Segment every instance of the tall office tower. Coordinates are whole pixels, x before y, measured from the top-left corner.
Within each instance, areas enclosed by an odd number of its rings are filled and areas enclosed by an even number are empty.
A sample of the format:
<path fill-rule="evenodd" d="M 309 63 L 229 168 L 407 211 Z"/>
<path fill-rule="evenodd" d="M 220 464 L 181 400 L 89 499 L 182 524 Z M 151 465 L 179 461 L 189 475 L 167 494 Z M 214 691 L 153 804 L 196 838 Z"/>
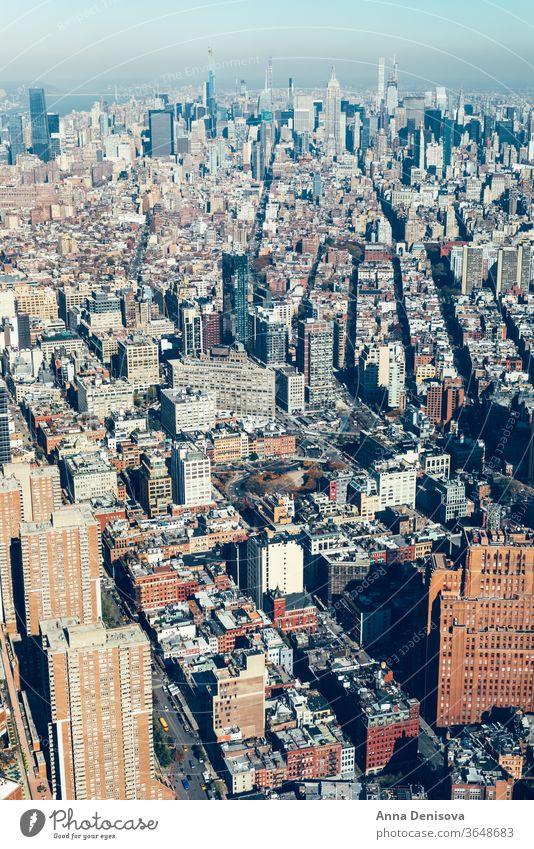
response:
<path fill-rule="evenodd" d="M 252 142 L 251 148 L 250 159 L 251 170 L 252 176 L 255 181 L 262 181 L 265 175 L 265 166 L 264 149 L 260 142 Z"/>
<path fill-rule="evenodd" d="M 273 69 L 272 56 L 268 56 L 268 61 L 266 73 L 266 84 L 265 86 L 267 91 L 271 92 L 271 99 L 272 101 L 273 79 Z"/>
<path fill-rule="evenodd" d="M 519 290 L 524 294 L 528 293 L 532 276 L 532 260 L 534 255 L 531 245 L 525 242 L 515 246 L 505 246 L 498 249 L 497 264 L 495 280 L 495 289 L 497 294 L 505 293 L 513 289 Z"/>
<path fill-rule="evenodd" d="M 452 157 L 452 151 L 454 144 L 454 120 L 446 115 L 443 119 L 443 173 L 445 174 L 447 167 L 451 165 Z"/>
<path fill-rule="evenodd" d="M 187 303 L 183 303 L 180 307 L 180 328 L 182 336 L 182 351 L 185 356 L 195 356 L 201 353 L 203 349 L 202 330 L 202 321 L 200 313 L 195 305 Z"/>
<path fill-rule="evenodd" d="M 340 85 L 335 73 L 335 68 L 332 68 L 332 74 L 327 86 L 326 97 L 325 126 L 325 136 L 328 152 L 334 155 L 342 153 L 345 148 L 345 141 L 342 136 L 341 127 L 341 94 Z"/>
<path fill-rule="evenodd" d="M 165 792 L 155 779 L 152 728 L 153 709 L 150 646 L 148 639 L 137 624 L 107 630 L 102 622 L 85 625 L 71 617 L 63 619 L 51 619 L 41 622 L 42 644 L 47 670 L 48 701 L 50 705 L 49 732 L 51 778 L 55 798 L 64 800 L 109 799 L 137 800 L 162 797 Z"/>
<path fill-rule="evenodd" d="M 378 71 L 377 94 L 377 102 L 376 100 L 377 109 L 379 109 L 384 101 L 385 97 L 385 57 L 380 57 L 378 61 Z"/>
<path fill-rule="evenodd" d="M 86 505 L 72 505 L 54 511 L 48 521 L 22 522 L 20 526 L 20 541 L 24 590 L 26 629 L 28 635 L 38 636 L 40 620 L 54 617 L 77 616 L 83 624 L 97 622 L 101 617 L 99 525 Z"/>
<path fill-rule="evenodd" d="M 464 532 L 462 562 L 449 560 L 442 554 L 434 555 L 434 570 L 430 582 L 428 630 L 429 635 L 428 656 L 437 658 L 437 690 L 436 723 L 440 727 L 481 722 L 484 714 L 495 708 L 516 708 L 530 714 L 534 709 L 533 667 L 534 661 L 534 633 L 532 626 L 534 611 L 534 539 L 531 531 L 510 532 L 506 535 L 502 530 L 489 532 L 477 529 Z M 435 676 L 427 678 L 429 692 L 434 692 L 436 687 Z"/>
<path fill-rule="evenodd" d="M 280 365 L 285 363 L 287 355 L 288 333 L 287 325 L 283 322 L 270 319 L 270 317 L 258 317 L 255 322 L 255 354 L 258 359 L 266 365 Z"/>
<path fill-rule="evenodd" d="M 10 462 L 11 458 L 10 436 L 9 429 L 9 417 L 8 392 L 6 384 L 4 380 L 0 377 L 0 465 Z"/>
<path fill-rule="evenodd" d="M 215 94 L 215 77 L 213 61 L 213 51 L 210 46 L 208 49 L 208 62 L 209 66 L 208 75 L 206 86 L 206 103 L 209 119 L 209 134 L 211 138 L 215 138 L 217 133 L 216 129 L 217 125 L 217 106 Z"/>
<path fill-rule="evenodd" d="M 483 248 L 480 246 L 473 246 L 463 245 L 462 271 L 461 288 L 462 294 L 470 294 L 473 290 L 481 288 L 483 283 Z"/>
<path fill-rule="evenodd" d="M 149 110 L 149 123 L 150 155 L 154 158 L 162 158 L 174 155 L 174 119 L 172 111 L 168 110 Z"/>
<path fill-rule="evenodd" d="M 235 254 L 223 253 L 222 262 L 223 294 L 223 315 L 222 320 L 223 344 L 231 344 L 236 341 L 246 344 L 248 337 L 248 297 L 249 291 L 248 258 L 245 254 Z"/>
<path fill-rule="evenodd" d="M 42 161 L 47 162 L 50 158 L 50 139 L 46 109 L 45 90 L 41 88 L 29 88 L 29 101 L 31 125 L 31 136 L 33 153 L 39 157 Z"/>
<path fill-rule="evenodd" d="M 47 113 L 47 121 L 50 144 L 50 159 L 55 159 L 61 154 L 60 125 L 59 114 L 55 113 Z"/>
<path fill-rule="evenodd" d="M 10 634 L 17 632 L 17 619 L 13 575 L 13 567 L 19 563 L 18 544 L 21 522 L 26 521 L 46 522 L 53 511 L 61 508 L 61 491 L 59 470 L 57 466 L 31 467 L 28 463 L 4 464 L 3 473 L 0 477 L 0 616 Z"/>
<path fill-rule="evenodd" d="M 292 536 L 283 533 L 275 534 L 270 531 L 265 531 L 249 537 L 247 545 L 247 591 L 254 600 L 257 607 L 262 607 L 264 593 L 277 589 L 285 595 L 303 592 L 304 586 L 303 548 Z"/>
<path fill-rule="evenodd" d="M 14 115 L 9 118 L 8 123 L 8 137 L 10 148 L 10 160 L 11 164 L 15 164 L 17 156 L 25 153 L 26 149 L 24 141 L 24 135 L 21 115 Z"/>
<path fill-rule="evenodd" d="M 294 106 L 294 86 L 293 79 L 289 77 L 288 86 L 288 107 L 291 111 Z"/>
<path fill-rule="evenodd" d="M 333 355 L 333 333 L 332 322 L 318 320 L 311 318 L 298 321 L 297 364 L 297 368 L 304 376 L 306 402 L 309 407 L 315 409 L 331 406 L 334 400 Z"/>
<path fill-rule="evenodd" d="M 392 69 L 388 77 L 386 89 L 386 108 L 388 116 L 393 116 L 397 107 L 399 102 L 398 95 L 397 63 L 394 59 Z"/>
<path fill-rule="evenodd" d="M 195 448 L 190 444 L 178 443 L 173 446 L 171 461 L 171 471 L 173 487 L 173 496 L 176 504 L 189 507 L 203 506 L 211 503 L 213 499 L 211 484 L 211 463 L 206 454 Z"/>
<path fill-rule="evenodd" d="M 442 112 L 442 114 L 446 112 L 448 108 L 448 96 L 446 87 L 442 86 L 436 86 L 435 94 L 436 108 Z"/>

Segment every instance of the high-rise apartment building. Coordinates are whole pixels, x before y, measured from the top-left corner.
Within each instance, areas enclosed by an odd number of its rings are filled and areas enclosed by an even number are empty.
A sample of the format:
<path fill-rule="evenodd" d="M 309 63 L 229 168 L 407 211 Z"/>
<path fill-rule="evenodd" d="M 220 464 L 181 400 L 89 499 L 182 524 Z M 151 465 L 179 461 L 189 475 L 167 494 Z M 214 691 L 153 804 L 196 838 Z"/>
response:
<path fill-rule="evenodd" d="M 52 784 L 55 797 L 63 800 L 108 799 L 136 800 L 162 797 L 168 795 L 155 779 L 152 731 L 152 689 L 150 643 L 137 624 L 107 630 L 103 623 L 83 624 L 73 617 L 64 619 L 48 619 L 41 623 L 42 644 L 47 666 L 48 693 L 50 706 L 49 734 Z"/>
<path fill-rule="evenodd" d="M 19 565 L 20 556 L 17 549 L 21 522 L 47 522 L 53 512 L 61 507 L 61 491 L 59 470 L 57 466 L 32 467 L 28 464 L 5 464 L 0 479 L 0 602 L 1 618 L 10 634 L 17 631 L 17 615 L 13 582 L 13 568 Z"/>
<path fill-rule="evenodd" d="M 54 511 L 48 521 L 22 522 L 20 528 L 20 543 L 23 575 L 26 630 L 29 635 L 38 636 L 41 619 L 76 616 L 85 624 L 97 622 L 101 617 L 99 525 L 86 505 L 72 505 Z"/>
<path fill-rule="evenodd" d="M 429 657 L 437 657 L 437 676 L 427 675 L 427 691 L 432 694 L 437 688 L 436 722 L 439 727 L 482 722 L 482 716 L 495 708 L 514 708 L 530 713 L 534 710 L 533 670 L 534 666 L 534 632 L 532 628 L 534 609 L 534 541 L 530 531 L 505 533 L 501 530 L 492 532 L 477 530 L 465 533 L 460 560 L 451 561 L 441 554 L 434 555 L 434 569 L 431 580 L 429 598 Z M 439 626 L 431 633 L 433 622 Z"/>
<path fill-rule="evenodd" d="M 333 328 L 331 322 L 307 318 L 298 322 L 297 361 L 297 368 L 304 375 L 305 393 L 305 399 L 308 406 L 312 408 L 321 408 L 333 404 L 334 396 L 333 359 Z"/>
<path fill-rule="evenodd" d="M 4 380 L 0 377 L 0 465 L 10 462 L 11 458 L 10 436 L 9 429 L 9 418 L 8 391 Z"/>
<path fill-rule="evenodd" d="M 497 294 L 505 293 L 511 290 L 520 290 L 523 294 L 528 293 L 531 281 L 534 277 L 533 268 L 533 262 L 534 254 L 530 243 L 521 243 L 516 246 L 506 246 L 499 248 L 497 258 L 497 265 L 495 279 L 495 287 Z"/>
<path fill-rule="evenodd" d="M 462 294 L 470 294 L 473 290 L 481 288 L 483 283 L 483 248 L 480 246 L 475 246 L 463 245 L 463 251 L 461 289 Z"/>
<path fill-rule="evenodd" d="M 47 117 L 45 93 L 43 88 L 29 88 L 29 100 L 31 127 L 32 152 L 39 157 L 42 161 L 47 162 L 50 158 L 50 137 Z"/>

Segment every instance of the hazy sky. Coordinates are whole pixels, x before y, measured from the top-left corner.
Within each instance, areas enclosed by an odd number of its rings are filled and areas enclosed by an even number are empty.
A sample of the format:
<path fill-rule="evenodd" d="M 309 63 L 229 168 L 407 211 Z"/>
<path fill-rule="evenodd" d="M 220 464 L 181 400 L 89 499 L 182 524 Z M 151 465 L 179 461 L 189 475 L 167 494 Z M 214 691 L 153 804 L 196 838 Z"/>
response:
<path fill-rule="evenodd" d="M 334 61 L 339 80 L 348 87 L 375 85 L 377 56 L 397 56 L 401 84 L 406 88 L 424 88 L 439 84 L 493 89 L 534 88 L 534 10 L 528 0 L 441 0 L 307 0 L 221 0 L 215 3 L 204 0 L 34 0 L 5 3 L 0 22 L 0 86 L 13 82 L 56 87 L 62 92 L 100 92 L 111 83 L 150 82 L 164 89 L 189 83 L 197 84 L 203 79 L 209 44 L 214 50 L 218 86 L 227 86 L 243 76 L 251 89 L 261 86 L 268 54 L 273 55 L 274 85 L 286 85 L 289 74 L 302 86 L 323 85 Z"/>

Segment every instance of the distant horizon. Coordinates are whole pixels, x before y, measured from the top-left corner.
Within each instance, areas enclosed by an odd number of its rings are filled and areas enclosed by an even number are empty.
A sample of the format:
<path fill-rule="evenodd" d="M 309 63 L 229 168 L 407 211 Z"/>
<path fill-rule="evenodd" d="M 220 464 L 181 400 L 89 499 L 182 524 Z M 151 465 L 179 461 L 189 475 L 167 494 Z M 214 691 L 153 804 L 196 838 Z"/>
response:
<path fill-rule="evenodd" d="M 3 63 L 0 67 L 0 85 L 48 86 L 67 90 L 70 95 L 109 87 L 142 84 L 180 74 L 198 85 L 202 78 L 195 72 L 208 65 L 208 48 L 212 47 L 219 85 L 227 88 L 243 76 L 254 90 L 261 87 L 267 58 L 271 53 L 276 87 L 282 87 L 289 76 L 294 76 L 296 87 L 313 88 L 326 84 L 328 67 L 335 62 L 342 86 L 372 88 L 376 85 L 378 56 L 398 57 L 400 87 L 425 90 L 438 85 L 475 90 L 509 91 L 533 87 L 532 36 L 534 21 L 527 0 L 514 0 L 508 8 L 488 0 L 476 0 L 469 4 L 450 0 L 445 9 L 438 0 L 411 0 L 412 6 L 395 0 L 331 0 L 327 16 L 321 3 L 296 0 L 290 5 L 277 0 L 265 4 L 259 0 L 223 0 L 193 4 L 168 0 L 153 0 L 149 12 L 140 0 L 94 0 L 80 10 L 63 0 L 51 4 L 50 0 L 21 0 L 12 18 L 0 27 L 3 38 Z"/>

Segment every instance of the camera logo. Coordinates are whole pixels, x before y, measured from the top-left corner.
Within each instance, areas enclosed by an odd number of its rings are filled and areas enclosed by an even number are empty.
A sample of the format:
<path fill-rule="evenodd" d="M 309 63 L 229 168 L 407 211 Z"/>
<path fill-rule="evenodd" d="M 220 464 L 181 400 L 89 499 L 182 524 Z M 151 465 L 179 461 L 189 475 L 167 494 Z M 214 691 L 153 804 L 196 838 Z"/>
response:
<path fill-rule="evenodd" d="M 25 837 L 32 837 L 38 835 L 42 830 L 46 821 L 46 816 L 42 811 L 35 809 L 30 809 L 22 814 L 20 821 L 20 830 Z"/>

